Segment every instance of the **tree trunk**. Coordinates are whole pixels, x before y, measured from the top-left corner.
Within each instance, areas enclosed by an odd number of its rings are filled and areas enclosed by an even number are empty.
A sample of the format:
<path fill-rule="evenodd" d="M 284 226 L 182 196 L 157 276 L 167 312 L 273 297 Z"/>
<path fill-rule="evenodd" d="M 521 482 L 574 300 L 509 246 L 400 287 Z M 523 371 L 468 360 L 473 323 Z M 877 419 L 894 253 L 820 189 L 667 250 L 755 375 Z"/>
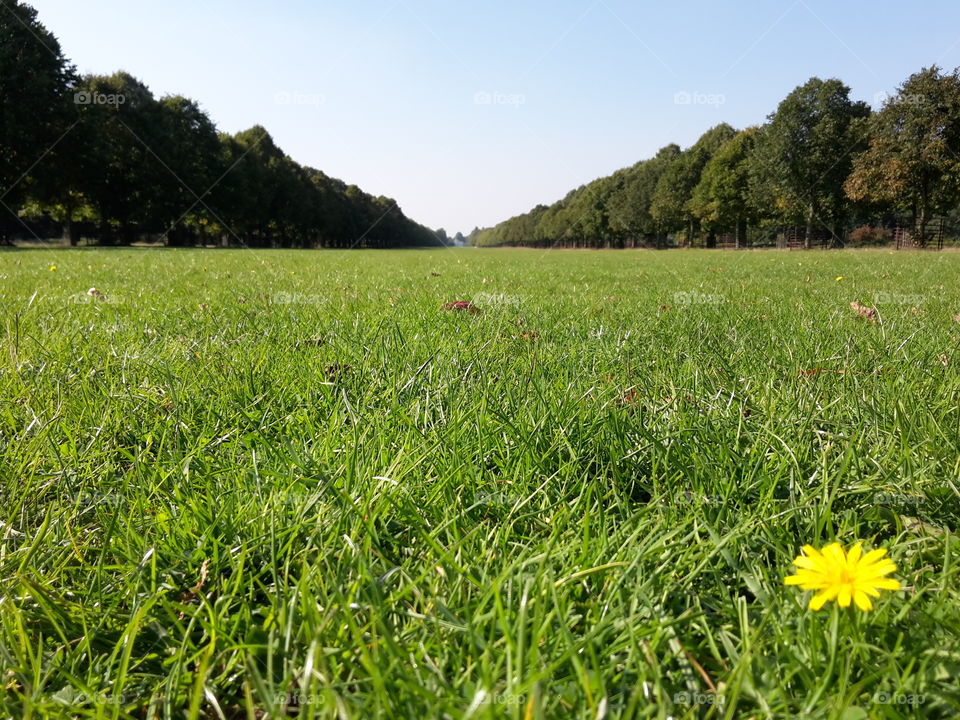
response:
<path fill-rule="evenodd" d="M 747 241 L 746 237 L 747 233 L 747 223 L 745 219 L 741 218 L 737 221 L 735 232 L 735 248 L 740 249 L 747 246 Z"/>
<path fill-rule="evenodd" d="M 928 214 L 925 202 L 920 208 L 919 217 L 917 221 L 917 229 L 918 237 L 916 243 L 920 247 L 926 247 L 927 243 L 927 234 Z"/>
<path fill-rule="evenodd" d="M 813 232 L 815 213 L 815 207 L 813 203 L 811 203 L 808 210 L 804 241 L 804 249 L 808 250 L 812 248 Z"/>
<path fill-rule="evenodd" d="M 109 224 L 106 220 L 101 220 L 99 230 L 98 244 L 110 246 L 114 244 L 113 237 L 113 231 Z"/>
<path fill-rule="evenodd" d="M 62 237 L 64 244 L 67 244 L 72 247 L 76 247 L 78 244 L 78 234 L 75 227 L 72 216 L 72 211 L 68 210 L 66 218 L 63 224 L 63 232 Z"/>
<path fill-rule="evenodd" d="M 841 248 L 845 247 L 844 231 L 840 222 L 835 222 L 832 227 L 832 243 L 834 248 Z"/>

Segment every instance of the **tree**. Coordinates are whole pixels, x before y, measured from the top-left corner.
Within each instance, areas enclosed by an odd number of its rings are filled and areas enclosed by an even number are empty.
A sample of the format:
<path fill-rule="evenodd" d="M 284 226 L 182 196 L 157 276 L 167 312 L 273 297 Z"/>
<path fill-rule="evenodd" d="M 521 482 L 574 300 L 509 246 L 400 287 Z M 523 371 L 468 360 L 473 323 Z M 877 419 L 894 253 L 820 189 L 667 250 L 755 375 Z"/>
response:
<path fill-rule="evenodd" d="M 766 187 L 782 212 L 788 216 L 802 217 L 806 220 L 805 247 L 811 247 L 814 222 L 825 215 L 834 222 L 833 234 L 844 210 L 845 196 L 843 186 L 851 170 L 853 155 L 862 149 L 865 139 L 865 120 L 871 113 L 866 103 L 850 101 L 848 87 L 837 79 L 825 80 L 813 78 L 789 94 L 769 118 L 769 123 L 758 137 L 755 168 L 756 182 Z"/>
<path fill-rule="evenodd" d="M 733 229 L 737 249 L 746 243 L 747 225 L 756 215 L 750 201 L 749 174 L 749 161 L 754 148 L 757 132 L 755 127 L 739 133 L 719 148 L 704 168 L 700 182 L 693 191 L 690 207 L 691 211 L 711 233 Z"/>
<path fill-rule="evenodd" d="M 691 147 L 685 151 L 670 165 L 659 179 L 651 201 L 650 214 L 658 222 L 661 232 L 676 231 L 686 227 L 688 240 L 692 241 L 696 228 L 696 217 L 691 210 L 690 203 L 694 189 L 700 181 L 701 174 L 706 164 L 719 147 L 736 135 L 736 131 L 730 126 L 724 123 L 709 130 Z"/>
<path fill-rule="evenodd" d="M 180 96 L 168 96 L 159 101 L 155 145 L 150 149 L 168 172 L 160 174 L 153 220 L 160 231 L 165 233 L 167 245 L 180 246 L 194 244 L 198 234 L 216 220 L 208 210 L 210 189 L 226 169 L 220 161 L 220 143 L 215 125 L 196 102 Z"/>
<path fill-rule="evenodd" d="M 147 86 L 126 72 L 120 72 L 110 76 L 85 76 L 79 90 L 87 100 L 81 107 L 80 129 L 87 144 L 81 151 L 85 156 L 85 174 L 81 185 L 82 194 L 91 204 L 100 228 L 100 242 L 106 244 L 131 243 L 139 232 L 149 231 L 162 232 L 168 202 L 165 197 L 173 179 L 155 150 L 165 142 L 160 106 Z"/>
<path fill-rule="evenodd" d="M 853 171 L 844 186 L 851 200 L 887 204 L 912 213 L 921 245 L 926 244 L 928 220 L 933 213 L 947 213 L 960 202 L 960 77 L 956 69 L 947 75 L 934 65 L 917 72 L 902 84 L 897 95 L 887 100 L 882 109 L 871 118 L 869 147 L 854 159 Z"/>
<path fill-rule="evenodd" d="M 651 213 L 651 204 L 660 178 L 677 159 L 681 152 L 678 145 L 672 144 L 660 149 L 654 158 L 636 164 L 624 172 L 622 186 L 609 198 L 608 205 L 612 230 L 621 237 L 630 239 L 634 246 L 639 238 L 648 237 L 660 234 L 660 227 Z"/>
<path fill-rule="evenodd" d="M 0 135 L 0 201 L 16 214 L 31 192 L 31 186 L 37 179 L 37 171 L 50 166 L 43 163 L 45 156 L 70 127 L 69 100 L 75 71 L 64 56 L 58 41 L 38 20 L 35 9 L 16 0 L 0 0 Z M 0 206 L 0 244 L 9 242 L 12 229 L 19 222 Z"/>

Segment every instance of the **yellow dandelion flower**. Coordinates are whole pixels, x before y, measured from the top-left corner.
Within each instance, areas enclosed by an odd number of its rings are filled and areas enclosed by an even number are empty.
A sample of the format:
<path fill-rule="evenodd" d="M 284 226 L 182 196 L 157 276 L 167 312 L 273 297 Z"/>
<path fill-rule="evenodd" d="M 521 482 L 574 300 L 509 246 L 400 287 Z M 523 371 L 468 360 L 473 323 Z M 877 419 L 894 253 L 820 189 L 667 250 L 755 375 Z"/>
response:
<path fill-rule="evenodd" d="M 827 601 L 836 600 L 841 607 L 849 607 L 852 602 L 864 612 L 873 608 L 870 597 L 879 597 L 879 590 L 899 590 L 901 585 L 896 579 L 884 577 L 896 570 L 896 565 L 888 558 L 884 557 L 887 551 L 881 548 L 862 554 L 862 544 L 858 542 L 846 552 L 839 543 L 832 543 L 819 551 L 809 545 L 803 546 L 803 553 L 792 562 L 798 569 L 796 574 L 785 578 L 785 585 L 798 585 L 804 590 L 818 591 L 809 602 L 809 609 L 820 610 Z"/>
<path fill-rule="evenodd" d="M 52 272 L 57 270 L 57 266 L 55 265 L 50 265 L 49 270 L 50 271 Z"/>
<path fill-rule="evenodd" d="M 840 275 L 841 276 L 837 276 L 836 281 L 839 282 L 844 280 L 844 276 Z"/>

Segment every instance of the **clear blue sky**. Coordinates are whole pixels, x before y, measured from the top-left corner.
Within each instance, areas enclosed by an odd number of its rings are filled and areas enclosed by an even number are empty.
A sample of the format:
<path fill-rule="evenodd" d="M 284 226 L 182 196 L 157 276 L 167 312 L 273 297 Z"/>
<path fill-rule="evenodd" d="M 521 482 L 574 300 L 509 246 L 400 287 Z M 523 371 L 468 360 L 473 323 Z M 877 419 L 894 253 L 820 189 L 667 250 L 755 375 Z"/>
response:
<path fill-rule="evenodd" d="M 176 92 L 198 100 L 222 130 L 233 132 L 262 123 L 290 156 L 374 193 L 395 197 L 407 214 L 429 226 L 455 232 L 493 224 L 541 203 L 551 203 L 576 186 L 647 157 L 671 141 L 687 147 L 706 129 L 724 120 L 739 128 L 759 123 L 791 89 L 814 75 L 840 78 L 852 87 L 854 97 L 872 102 L 924 65 L 960 66 L 960 3 L 954 0 L 906 3 L 901 0 L 689 0 L 674 3 L 621 0 L 484 1 L 422 0 L 30 0 L 81 72 L 110 73 L 121 68 L 142 79 L 158 96 Z"/>

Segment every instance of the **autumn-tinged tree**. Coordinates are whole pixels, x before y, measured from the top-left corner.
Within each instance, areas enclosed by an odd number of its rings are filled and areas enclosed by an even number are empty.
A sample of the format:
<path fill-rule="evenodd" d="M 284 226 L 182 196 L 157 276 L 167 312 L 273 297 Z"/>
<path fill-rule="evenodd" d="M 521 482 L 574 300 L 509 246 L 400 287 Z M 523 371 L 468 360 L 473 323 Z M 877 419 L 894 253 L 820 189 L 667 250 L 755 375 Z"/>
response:
<path fill-rule="evenodd" d="M 957 70 L 946 74 L 934 65 L 911 76 L 871 119 L 869 147 L 855 158 L 852 173 L 846 183 L 846 192 L 852 200 L 883 204 L 912 213 L 920 244 L 926 244 L 928 220 L 934 213 L 947 213 L 960 202 L 960 77 Z"/>
<path fill-rule="evenodd" d="M 844 183 L 850 173 L 853 156 L 865 146 L 865 121 L 871 111 L 865 103 L 849 99 L 850 89 L 839 80 L 813 78 L 789 94 L 770 117 L 768 124 L 758 136 L 753 166 L 755 175 L 754 182 L 765 187 L 783 216 L 803 218 L 806 224 L 805 247 L 810 248 L 815 223 L 827 220 L 834 226 L 840 223 L 845 207 Z"/>

